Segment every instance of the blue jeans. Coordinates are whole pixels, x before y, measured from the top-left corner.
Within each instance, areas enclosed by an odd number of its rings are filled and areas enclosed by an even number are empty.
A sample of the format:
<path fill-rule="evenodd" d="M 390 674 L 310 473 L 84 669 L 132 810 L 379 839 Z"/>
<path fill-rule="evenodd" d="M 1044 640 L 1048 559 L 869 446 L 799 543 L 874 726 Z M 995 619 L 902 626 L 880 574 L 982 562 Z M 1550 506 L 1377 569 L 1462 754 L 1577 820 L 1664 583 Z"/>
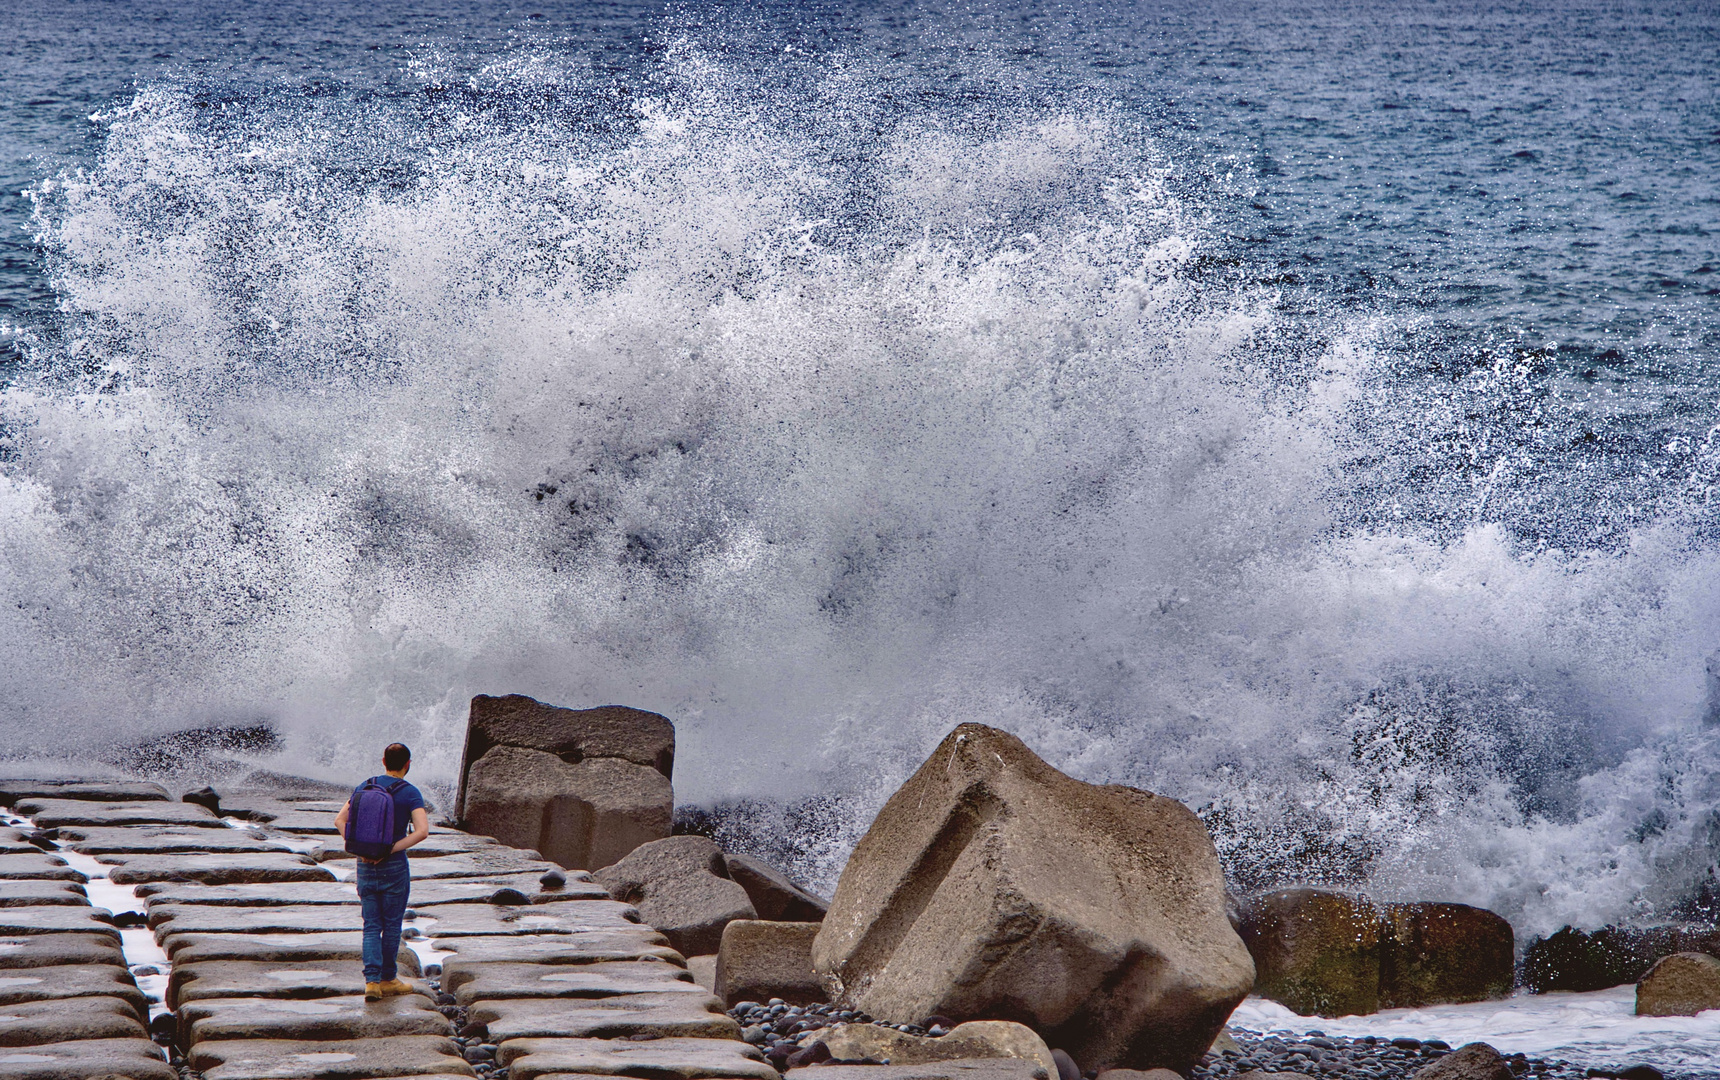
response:
<path fill-rule="evenodd" d="M 403 915 L 408 905 L 410 889 L 410 865 L 404 852 L 392 856 L 377 865 L 358 860 L 356 880 L 363 920 L 362 957 L 365 983 L 385 982 L 397 978 L 397 958 L 402 932 Z"/>

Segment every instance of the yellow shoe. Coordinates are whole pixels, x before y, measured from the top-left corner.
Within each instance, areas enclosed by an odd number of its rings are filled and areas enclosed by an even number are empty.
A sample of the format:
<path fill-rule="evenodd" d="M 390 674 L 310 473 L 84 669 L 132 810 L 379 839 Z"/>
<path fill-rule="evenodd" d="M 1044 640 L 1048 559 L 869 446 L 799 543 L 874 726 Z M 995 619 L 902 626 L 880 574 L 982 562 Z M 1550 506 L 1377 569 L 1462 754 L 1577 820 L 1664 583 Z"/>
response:
<path fill-rule="evenodd" d="M 383 984 L 374 982 L 367 982 L 365 985 L 365 991 L 364 996 L 366 1001 L 376 1001 L 381 1000 L 384 995 Z"/>
<path fill-rule="evenodd" d="M 380 984 L 379 993 L 383 997 L 404 995 L 414 993 L 414 989 L 409 983 L 397 978 Z"/>

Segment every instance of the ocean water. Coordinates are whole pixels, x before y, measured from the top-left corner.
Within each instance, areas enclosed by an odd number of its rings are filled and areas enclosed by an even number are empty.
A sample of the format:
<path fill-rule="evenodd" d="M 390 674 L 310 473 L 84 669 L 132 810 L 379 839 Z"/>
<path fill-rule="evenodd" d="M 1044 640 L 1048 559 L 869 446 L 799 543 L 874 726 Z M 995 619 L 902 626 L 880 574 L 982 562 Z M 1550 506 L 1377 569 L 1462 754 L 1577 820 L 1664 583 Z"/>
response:
<path fill-rule="evenodd" d="M 519 692 L 570 705 L 633 703 L 677 721 L 679 799 L 730 808 L 734 833 L 827 890 L 870 814 L 957 721 L 1006 727 L 1072 775 L 1173 794 L 1207 820 L 1237 889 L 1316 881 L 1493 907 L 1526 939 L 1564 926 L 1713 918 L 1720 898 L 1720 728 L 1707 724 L 1706 659 L 1720 647 L 1720 6 L 1710 3 L 565 4 L 21 3 L 8 6 L 0 72 L 0 728 L 11 756 L 113 760 L 117 746 L 190 725 L 273 725 L 291 770 L 346 779 L 387 740 L 404 739 L 445 796 L 471 694 Z"/>

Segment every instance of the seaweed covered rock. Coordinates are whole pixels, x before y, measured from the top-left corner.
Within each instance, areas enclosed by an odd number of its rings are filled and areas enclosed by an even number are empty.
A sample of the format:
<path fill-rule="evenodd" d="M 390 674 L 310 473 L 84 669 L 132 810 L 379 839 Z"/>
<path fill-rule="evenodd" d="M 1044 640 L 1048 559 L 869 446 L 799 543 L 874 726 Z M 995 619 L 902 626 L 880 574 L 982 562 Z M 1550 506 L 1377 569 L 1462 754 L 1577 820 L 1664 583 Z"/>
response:
<path fill-rule="evenodd" d="M 850 858 L 814 945 L 812 959 L 834 1002 L 900 1024 L 935 1014 L 958 1020 L 1001 1019 L 1026 1023 L 1089 1070 L 1113 1066 L 1190 1068 L 1198 1061 L 1254 981 L 1253 962 L 1225 916 L 1224 882 L 1211 838 L 1193 813 L 1176 801 L 1131 788 L 1085 784 L 1058 772 L 1011 735 L 977 724 L 963 724 L 946 738 L 922 767 L 886 804 Z"/>
<path fill-rule="evenodd" d="M 1397 903 L 1378 905 L 1361 896 L 1313 888 L 1289 888 L 1242 900 L 1239 931 L 1256 962 L 1257 992 L 1306 1015 L 1335 1016 L 1372 1013 L 1380 1009 L 1478 1001 L 1506 997 L 1512 989 L 1514 977 L 1514 935 L 1508 922 L 1494 913 L 1467 905 L 1443 903 Z"/>

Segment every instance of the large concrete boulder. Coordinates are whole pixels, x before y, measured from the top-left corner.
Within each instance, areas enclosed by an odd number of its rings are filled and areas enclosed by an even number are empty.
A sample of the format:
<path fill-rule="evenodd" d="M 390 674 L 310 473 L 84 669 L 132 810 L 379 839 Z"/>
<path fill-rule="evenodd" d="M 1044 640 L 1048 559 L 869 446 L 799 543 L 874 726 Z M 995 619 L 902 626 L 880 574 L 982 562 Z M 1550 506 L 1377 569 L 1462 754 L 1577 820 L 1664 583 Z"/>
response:
<path fill-rule="evenodd" d="M 1465 905 L 1440 903 L 1376 904 L 1362 896 L 1312 888 L 1290 888 L 1250 897 L 1240 902 L 1239 931 L 1256 963 L 1258 993 L 1305 1015 L 1336 1016 L 1369 1014 L 1382 1008 L 1413 1007 L 1504 998 L 1511 992 L 1514 976 L 1514 937 L 1510 925 L 1497 914 Z"/>
<path fill-rule="evenodd" d="M 466 828 L 517 847 L 533 849 L 569 869 L 591 869 L 612 864 L 643 843 L 669 835 L 672 828 L 674 732 L 671 722 L 658 714 L 617 706 L 578 710 L 554 707 L 520 695 L 497 697 L 481 695 L 472 700 L 455 814 Z"/>
<path fill-rule="evenodd" d="M 1671 955 L 1658 960 L 1637 984 L 1636 1014 L 1643 1016 L 1693 1016 L 1700 1012 L 1720 1008 L 1720 959 L 1701 952 L 1685 952 Z"/>
<path fill-rule="evenodd" d="M 763 920 L 791 922 L 821 922 L 828 909 L 828 902 L 797 885 L 778 869 L 752 855 L 725 855 L 729 876 L 743 887 Z"/>
<path fill-rule="evenodd" d="M 811 922 L 737 920 L 727 923 L 721 935 L 712 989 L 730 1007 L 744 1000 L 763 1002 L 779 997 L 790 1004 L 810 1004 L 824 1001 L 824 988 L 812 965 L 811 950 L 819 926 Z"/>
<path fill-rule="evenodd" d="M 1034 1062 L 1046 1070 L 1048 1076 L 1057 1076 L 1057 1067 L 1051 1051 L 1037 1033 L 1024 1025 L 1006 1021 L 971 1021 L 955 1027 L 940 1038 L 917 1036 L 874 1024 L 845 1023 L 814 1033 L 825 1044 L 834 1059 L 844 1061 L 875 1060 L 897 1065 L 909 1065 L 962 1059 L 1012 1058 Z"/>
<path fill-rule="evenodd" d="M 1193 813 L 1176 801 L 1126 787 L 1083 784 L 1055 770 L 1013 736 L 976 723 L 953 730 L 915 775 L 889 800 L 850 858 L 814 945 L 813 961 L 833 1001 L 900 1024 L 935 1014 L 959 1020 L 998 1019 L 1022 1022 L 1074 1056 L 1081 1067 L 1193 1068 L 1254 981 L 1253 963 L 1225 916 L 1224 880 L 1211 838 Z"/>
<path fill-rule="evenodd" d="M 613 865 L 594 871 L 593 876 L 619 902 L 635 905 L 642 920 L 666 936 L 676 949 L 686 956 L 717 954 L 725 925 L 737 919 L 757 920 L 757 913 L 744 889 L 729 877 L 723 852 L 707 837 L 688 835 L 669 837 L 644 844 Z"/>

